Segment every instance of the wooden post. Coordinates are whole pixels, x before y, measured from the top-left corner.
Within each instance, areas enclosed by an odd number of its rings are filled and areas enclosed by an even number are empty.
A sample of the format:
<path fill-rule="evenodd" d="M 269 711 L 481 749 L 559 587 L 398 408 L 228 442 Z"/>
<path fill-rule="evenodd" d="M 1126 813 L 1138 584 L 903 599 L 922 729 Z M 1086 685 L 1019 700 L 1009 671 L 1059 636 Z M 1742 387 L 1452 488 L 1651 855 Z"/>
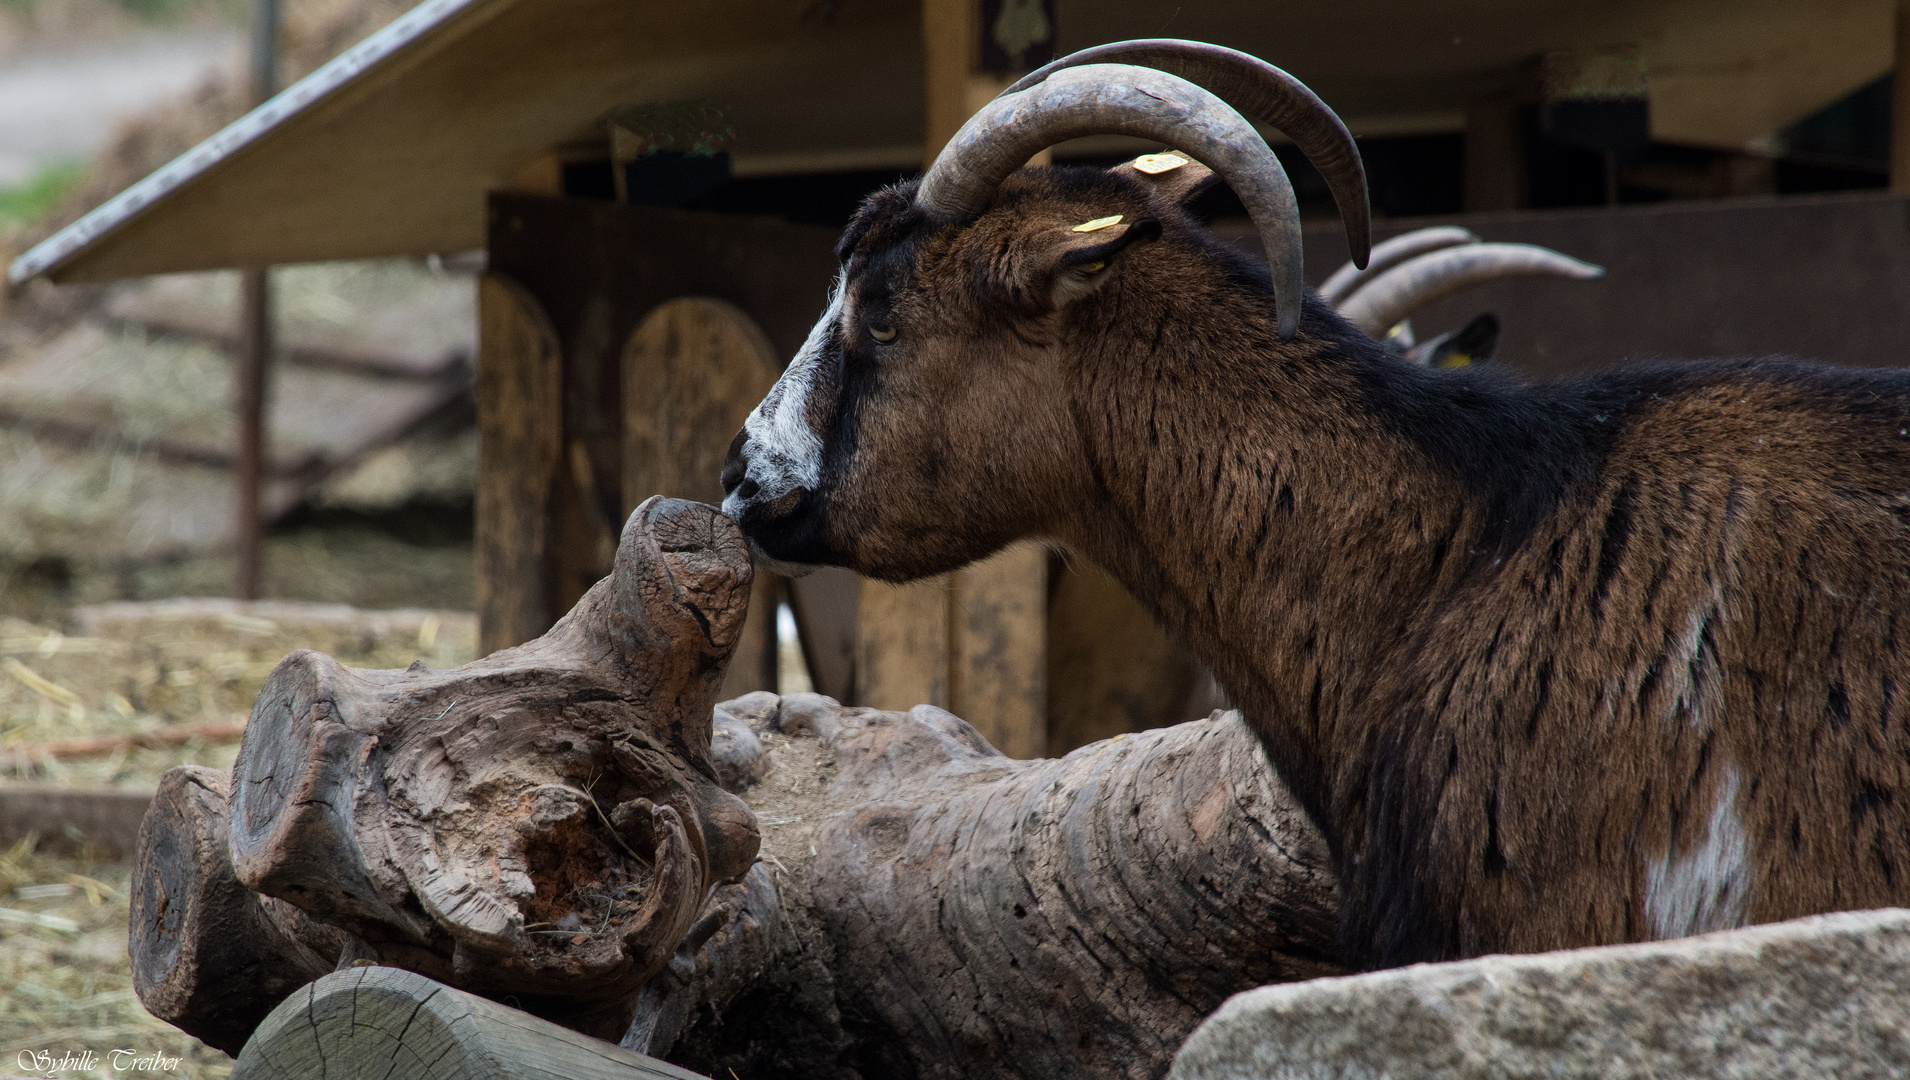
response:
<path fill-rule="evenodd" d="M 687 296 L 665 302 L 649 312 L 628 339 L 622 352 L 624 513 L 654 494 L 720 504 L 723 497 L 719 477 L 731 438 L 778 379 L 779 369 L 770 340 L 744 310 L 724 300 Z M 721 694 L 726 700 L 755 690 L 777 690 L 777 611 L 783 583 L 775 574 L 757 574 L 748 619 Z"/>
<path fill-rule="evenodd" d="M 272 346 L 269 268 L 249 268 L 240 272 L 240 353 L 236 367 L 237 448 L 234 461 L 236 562 L 234 596 L 242 600 L 258 599 L 262 567 L 263 516 L 262 495 L 268 464 L 266 417 L 270 355 Z"/>
<path fill-rule="evenodd" d="M 1057 568 L 1058 577 L 1050 591 L 1047 657 L 1047 755 L 1057 757 L 1101 739 L 1200 718 L 1215 706 L 1199 694 L 1205 681 L 1199 660 L 1169 635 L 1114 577 L 1086 562 Z"/>
<path fill-rule="evenodd" d="M 893 585 L 868 579 L 861 580 L 857 608 L 857 642 L 854 660 L 854 704 L 899 711 L 920 703 L 949 708 L 950 575 L 904 585 Z"/>
<path fill-rule="evenodd" d="M 245 601 L 259 596 L 263 534 L 262 493 L 269 462 L 267 422 L 269 364 L 273 347 L 269 268 L 255 267 L 241 271 L 240 350 L 235 376 L 238 441 L 235 453 L 235 530 L 236 559 L 234 596 Z M 277 73 L 278 0 L 253 0 L 251 35 L 251 86 L 253 105 L 264 104 L 276 91 Z"/>
<path fill-rule="evenodd" d="M 551 494 L 562 455 L 561 359 L 556 336 L 536 299 L 511 279 L 494 273 L 480 279 L 477 402 L 479 437 L 479 481 L 475 503 L 479 649 L 485 654 L 535 638 L 554 622 L 547 540 Z"/>
<path fill-rule="evenodd" d="M 925 170 L 966 120 L 1016 79 L 1016 74 L 997 75 L 979 71 L 981 33 L 979 0 L 922 0 L 926 102 L 924 162 Z M 1047 164 L 1052 160 L 1049 151 L 1043 150 L 1030 163 Z"/>
<path fill-rule="evenodd" d="M 934 704 L 960 714 L 1011 756 L 1035 756 L 1045 751 L 1045 661 L 1046 555 L 1037 545 L 1021 544 L 987 561 L 949 575 L 902 587 L 865 581 L 860 589 L 855 660 L 856 703 L 880 708 L 905 709 L 919 703 Z M 965 121 L 1015 78 L 980 72 L 980 9 L 977 0 L 922 0 L 926 104 L 924 158 L 925 169 Z M 1047 163 L 1046 150 L 1035 161 Z"/>
<path fill-rule="evenodd" d="M 1006 755 L 1017 758 L 1043 757 L 1047 754 L 1046 695 L 1048 624 L 1047 550 L 1037 544 L 1025 541 L 958 573 L 951 592 L 949 705 Z"/>
<path fill-rule="evenodd" d="M 1895 71 L 1892 86 L 1892 122 L 1890 156 L 1890 182 L 1892 192 L 1910 195 L 1910 0 L 1899 0 L 1895 6 L 1894 41 Z"/>

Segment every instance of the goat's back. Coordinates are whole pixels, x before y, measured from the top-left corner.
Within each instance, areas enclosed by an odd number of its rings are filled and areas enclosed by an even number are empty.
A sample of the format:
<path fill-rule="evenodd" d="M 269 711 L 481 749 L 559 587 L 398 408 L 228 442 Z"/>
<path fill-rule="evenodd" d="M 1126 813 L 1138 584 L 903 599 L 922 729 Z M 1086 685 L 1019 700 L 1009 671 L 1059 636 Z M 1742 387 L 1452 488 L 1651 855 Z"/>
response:
<path fill-rule="evenodd" d="M 1583 450 L 1598 459 L 1520 543 L 1481 548 L 1406 642 L 1383 690 L 1369 783 L 1339 785 L 1363 793 L 1367 858 L 1347 880 L 1348 942 L 1374 942 L 1369 963 L 1668 937 L 1819 912 L 1910 903 L 1910 734 L 1899 695 L 1910 669 L 1897 637 L 1910 600 L 1910 375 L 1751 362 L 1621 372 L 1536 392 L 1604 432 Z"/>

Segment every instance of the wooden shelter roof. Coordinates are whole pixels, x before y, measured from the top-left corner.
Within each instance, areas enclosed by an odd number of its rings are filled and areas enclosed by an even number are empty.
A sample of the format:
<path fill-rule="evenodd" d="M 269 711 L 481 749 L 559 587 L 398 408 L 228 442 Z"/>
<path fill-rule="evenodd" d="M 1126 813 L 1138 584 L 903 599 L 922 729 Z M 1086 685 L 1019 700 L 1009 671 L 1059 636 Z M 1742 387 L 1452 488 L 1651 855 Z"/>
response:
<path fill-rule="evenodd" d="M 734 168 L 741 175 L 913 166 L 922 156 L 924 104 L 920 0 L 426 0 L 413 11 L 34 249 L 11 265 L 14 282 L 43 274 L 61 281 L 103 280 L 169 271 L 465 250 L 483 245 L 485 192 L 518 186 L 525 172 L 566 144 L 603 139 L 605 116 L 621 107 L 700 100 L 719 104 L 735 127 Z M 1467 102 L 1514 80 L 1544 53 L 1625 46 L 1642 52 L 1650 72 L 1654 136 L 1669 141 L 1742 148 L 1890 70 L 1893 0 L 1800 4 L 1790 0 L 1478 0 L 1462 5 L 1382 0 L 1187 3 L 1183 0 L 1060 0 L 1057 19 L 1063 51 L 1106 40 L 1167 34 L 1226 43 L 1271 59 L 1309 83 L 1363 135 L 1459 130 Z"/>

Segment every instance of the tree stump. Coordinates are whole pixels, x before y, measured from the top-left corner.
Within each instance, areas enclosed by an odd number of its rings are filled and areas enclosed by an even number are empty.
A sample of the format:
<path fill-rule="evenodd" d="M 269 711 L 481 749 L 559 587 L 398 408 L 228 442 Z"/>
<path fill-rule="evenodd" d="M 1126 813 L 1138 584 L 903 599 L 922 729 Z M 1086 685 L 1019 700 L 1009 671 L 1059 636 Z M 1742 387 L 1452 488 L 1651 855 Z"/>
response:
<path fill-rule="evenodd" d="M 312 651 L 293 652 L 273 671 L 254 708 L 234 770 L 229 817 L 231 865 L 238 884 L 290 904 L 341 933 L 348 957 L 402 967 L 491 998 L 505 998 L 582 1031 L 615 1038 L 626 1030 L 635 991 L 670 959 L 717 883 L 742 877 L 755 858 L 758 840 L 754 819 L 741 801 L 718 786 L 710 757 L 711 707 L 746 615 L 752 572 L 746 545 L 733 523 L 703 504 L 653 498 L 631 516 L 612 572 L 544 637 L 454 670 L 358 671 Z M 154 848 L 141 857 L 160 862 L 176 859 Z"/>

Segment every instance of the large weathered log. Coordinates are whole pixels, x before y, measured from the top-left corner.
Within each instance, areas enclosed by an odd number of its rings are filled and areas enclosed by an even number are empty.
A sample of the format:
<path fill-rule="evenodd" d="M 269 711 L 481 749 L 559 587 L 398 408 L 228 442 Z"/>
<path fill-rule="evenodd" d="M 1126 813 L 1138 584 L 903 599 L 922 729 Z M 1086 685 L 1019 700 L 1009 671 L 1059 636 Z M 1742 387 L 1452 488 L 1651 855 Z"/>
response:
<path fill-rule="evenodd" d="M 343 946 L 343 936 L 280 900 L 249 891 L 235 879 L 228 854 L 227 779 L 221 772 L 199 766 L 183 766 L 165 775 L 141 824 L 131 881 L 130 953 L 134 961 L 136 993 L 150 1013 L 235 1056 L 250 1034 L 276 1003 L 302 985 L 334 969 Z"/>
<path fill-rule="evenodd" d="M 274 671 L 257 701 L 234 771 L 230 850 L 238 881 L 350 933 L 352 952 L 496 998 L 506 997 L 579 1030 L 616 1036 L 627 1026 L 635 990 L 671 958 L 716 883 L 744 875 L 757 853 L 756 825 L 744 804 L 718 786 L 710 759 L 710 709 L 745 618 L 752 575 L 747 549 L 736 527 L 707 505 L 658 499 L 639 508 L 626 527 L 613 571 L 544 637 L 454 670 L 363 671 L 310 652 L 293 653 Z"/>
<path fill-rule="evenodd" d="M 1099 743 L 1054 761 L 1005 759 L 956 716 L 924 705 L 904 714 L 845 708 L 815 695 L 754 695 L 718 707 L 718 732 L 745 726 L 765 752 L 746 798 L 765 827 L 763 857 L 773 870 L 775 892 L 732 892 L 712 900 L 711 913 L 727 903 L 724 927 L 647 985 L 625 1044 L 716 1076 L 785 1077 L 1158 1077 L 1187 1033 L 1232 993 L 1269 982 L 1333 974 L 1334 891 L 1323 844 L 1263 759 L 1235 713 Z"/>
<path fill-rule="evenodd" d="M 217 777 L 175 772 L 142 853 L 135 959 L 178 1023 L 230 1045 L 293 985 L 332 963 L 397 966 L 720 1077 L 1159 1076 L 1182 1038 L 1230 993 L 1267 982 L 1332 972 L 1333 888 L 1321 844 L 1232 715 L 1098 743 L 1056 761 L 1011 761 L 956 716 L 925 705 L 905 713 L 846 708 L 818 695 L 753 694 L 711 706 L 742 625 L 752 576 L 739 530 L 706 505 L 653 499 L 626 525 L 614 571 L 544 638 L 452 671 L 359 672 L 309 651 L 284 660 L 256 704 L 222 818 Z M 229 957 L 194 927 L 258 922 Z M 171 940 L 194 941 L 191 965 L 167 958 Z M 166 923 L 166 905 L 182 896 L 184 928 Z M 230 868 L 217 859 L 220 827 L 229 826 Z"/>

